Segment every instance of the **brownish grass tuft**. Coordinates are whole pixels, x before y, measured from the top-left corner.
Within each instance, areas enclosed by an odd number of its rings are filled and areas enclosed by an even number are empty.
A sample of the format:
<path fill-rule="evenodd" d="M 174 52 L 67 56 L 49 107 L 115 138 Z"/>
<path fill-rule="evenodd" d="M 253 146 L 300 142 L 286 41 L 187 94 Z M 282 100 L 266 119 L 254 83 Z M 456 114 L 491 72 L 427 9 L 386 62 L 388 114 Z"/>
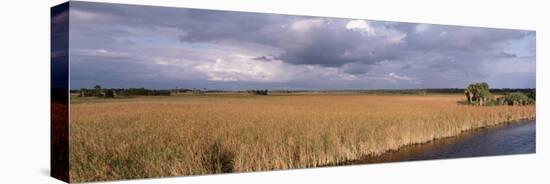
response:
<path fill-rule="evenodd" d="M 337 95 L 324 95 L 256 96 L 236 95 L 218 95 L 143 98 L 127 99 L 123 101 L 109 100 L 94 103 L 84 102 L 71 104 L 70 145 L 70 177 L 75 182 L 119 179 L 252 171 L 313 167 L 330 164 L 336 164 L 370 155 L 377 155 L 409 144 L 426 142 L 432 139 L 456 135 L 465 130 L 516 120 L 535 117 L 535 106 L 502 106 L 484 107 L 461 105 L 456 102 L 464 100 L 462 95 L 419 96 L 376 96 L 347 94 Z"/>

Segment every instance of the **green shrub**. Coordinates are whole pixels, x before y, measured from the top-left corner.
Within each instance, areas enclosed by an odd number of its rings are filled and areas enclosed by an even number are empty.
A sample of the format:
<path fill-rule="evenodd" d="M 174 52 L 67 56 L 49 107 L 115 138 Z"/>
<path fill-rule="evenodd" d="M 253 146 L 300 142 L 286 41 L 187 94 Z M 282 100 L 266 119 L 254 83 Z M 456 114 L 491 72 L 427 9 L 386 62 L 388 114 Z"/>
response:
<path fill-rule="evenodd" d="M 527 96 L 533 100 L 536 100 L 536 91 L 534 90 L 530 91 L 532 92 L 527 93 Z"/>
<path fill-rule="evenodd" d="M 105 90 L 105 93 L 104 98 L 114 98 L 115 97 L 114 92 L 113 90 Z"/>
<path fill-rule="evenodd" d="M 512 92 L 514 93 L 509 93 L 504 96 L 504 103 L 508 105 L 526 105 L 533 104 L 534 102 L 534 100 L 530 98 L 526 95 L 524 93 L 518 92 Z"/>
<path fill-rule="evenodd" d="M 481 82 L 483 83 L 473 83 L 468 86 L 464 91 L 464 93 L 466 96 L 467 100 L 469 104 L 474 104 L 482 106 L 487 104 L 492 95 L 491 94 L 489 90 L 489 85 L 485 82 Z"/>

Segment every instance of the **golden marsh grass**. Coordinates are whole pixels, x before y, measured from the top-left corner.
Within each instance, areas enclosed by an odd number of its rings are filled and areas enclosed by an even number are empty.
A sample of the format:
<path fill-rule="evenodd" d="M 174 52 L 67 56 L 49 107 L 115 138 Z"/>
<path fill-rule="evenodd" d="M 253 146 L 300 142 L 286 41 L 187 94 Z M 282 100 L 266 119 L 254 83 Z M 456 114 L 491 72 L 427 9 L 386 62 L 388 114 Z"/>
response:
<path fill-rule="evenodd" d="M 235 95 L 210 95 L 198 96 L 144 97 L 120 100 L 92 100 L 84 102 L 72 101 L 70 108 L 70 176 L 74 182 L 203 174 L 226 172 L 260 171 L 295 168 L 304 168 L 336 164 L 370 155 L 376 155 L 406 145 L 425 142 L 437 138 L 456 135 L 465 130 L 516 120 L 535 117 L 535 106 L 502 106 L 484 107 L 461 105 L 456 102 L 464 100 L 463 95 L 434 95 L 426 96 L 396 95 L 312 94 L 308 95 L 269 96 Z"/>

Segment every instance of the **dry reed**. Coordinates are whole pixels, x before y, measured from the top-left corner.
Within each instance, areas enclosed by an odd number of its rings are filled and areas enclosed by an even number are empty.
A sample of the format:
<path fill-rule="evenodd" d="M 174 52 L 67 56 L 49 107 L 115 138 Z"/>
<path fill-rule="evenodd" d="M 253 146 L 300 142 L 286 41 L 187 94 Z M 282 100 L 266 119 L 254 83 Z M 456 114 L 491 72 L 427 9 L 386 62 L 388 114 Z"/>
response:
<path fill-rule="evenodd" d="M 462 96 L 452 95 L 416 96 L 394 95 L 300 95 L 278 96 L 216 95 L 172 97 L 139 98 L 122 101 L 112 100 L 94 103 L 72 103 L 70 109 L 70 179 L 75 182 L 203 174 L 227 172 L 261 171 L 270 170 L 313 167 L 358 159 L 366 155 L 375 155 L 410 144 L 424 142 L 437 138 L 457 135 L 462 131 L 535 116 L 535 106 L 505 106 L 483 107 L 461 105 L 456 102 L 463 100 Z"/>

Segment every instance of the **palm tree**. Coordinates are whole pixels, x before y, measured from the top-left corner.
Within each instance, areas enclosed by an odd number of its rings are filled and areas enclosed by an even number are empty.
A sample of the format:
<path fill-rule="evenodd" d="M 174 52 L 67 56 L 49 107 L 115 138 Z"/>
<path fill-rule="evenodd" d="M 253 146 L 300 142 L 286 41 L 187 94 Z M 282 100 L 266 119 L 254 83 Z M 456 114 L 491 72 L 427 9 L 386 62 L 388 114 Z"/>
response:
<path fill-rule="evenodd" d="M 99 85 L 95 85 L 94 88 L 94 95 L 99 97 L 100 95 L 101 97 L 102 87 Z"/>
<path fill-rule="evenodd" d="M 489 91 L 489 85 L 485 82 L 481 82 L 483 83 L 475 83 L 471 84 L 466 88 L 464 92 L 469 103 L 471 104 L 475 101 L 480 106 L 485 104 L 491 95 Z"/>

